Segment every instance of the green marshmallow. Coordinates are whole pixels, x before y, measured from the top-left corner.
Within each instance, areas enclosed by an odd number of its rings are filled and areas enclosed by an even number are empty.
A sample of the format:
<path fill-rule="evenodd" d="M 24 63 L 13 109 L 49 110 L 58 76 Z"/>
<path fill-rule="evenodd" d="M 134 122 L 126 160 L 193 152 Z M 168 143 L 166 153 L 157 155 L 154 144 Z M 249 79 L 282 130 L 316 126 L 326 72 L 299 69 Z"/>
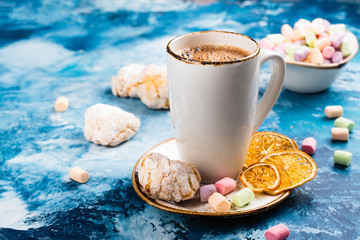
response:
<path fill-rule="evenodd" d="M 249 203 L 254 199 L 254 195 L 253 191 L 249 188 L 245 188 L 235 194 L 232 198 L 232 202 L 238 207 L 242 207 Z"/>
<path fill-rule="evenodd" d="M 346 128 L 351 132 L 355 125 L 355 124 L 352 120 L 342 117 L 340 117 L 336 119 L 334 123 L 334 126 L 340 128 Z"/>
<path fill-rule="evenodd" d="M 295 61 L 293 55 L 286 55 L 285 57 L 285 61 Z"/>
<path fill-rule="evenodd" d="M 334 162 L 337 164 L 346 165 L 344 166 L 349 166 L 352 160 L 352 156 L 353 156 L 351 152 L 344 151 L 338 150 L 337 149 L 334 153 Z"/>
<path fill-rule="evenodd" d="M 299 45 L 291 44 L 286 44 L 286 54 L 289 55 L 294 55 L 295 51 L 300 47 Z"/>
<path fill-rule="evenodd" d="M 352 54 L 352 45 L 349 39 L 345 37 L 342 42 L 341 45 L 341 50 L 342 54 L 344 57 L 348 56 Z"/>
<path fill-rule="evenodd" d="M 345 32 L 346 30 L 346 25 L 344 24 L 331 24 L 329 27 L 329 31 L 330 33 L 334 32 L 339 31 Z"/>
<path fill-rule="evenodd" d="M 266 38 L 270 41 L 276 45 L 284 41 L 284 36 L 281 34 L 268 34 Z"/>
<path fill-rule="evenodd" d="M 314 32 L 307 32 L 305 37 L 305 41 L 308 46 L 310 47 L 314 47 L 314 44 L 317 39 L 317 38 Z"/>

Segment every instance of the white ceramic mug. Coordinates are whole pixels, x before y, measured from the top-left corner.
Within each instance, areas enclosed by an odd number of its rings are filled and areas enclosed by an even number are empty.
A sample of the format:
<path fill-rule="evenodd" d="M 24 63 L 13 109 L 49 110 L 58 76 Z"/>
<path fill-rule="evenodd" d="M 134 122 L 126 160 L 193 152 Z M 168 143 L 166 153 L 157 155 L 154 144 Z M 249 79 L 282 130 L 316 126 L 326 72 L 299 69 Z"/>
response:
<path fill-rule="evenodd" d="M 271 51 L 260 49 L 256 41 L 242 34 L 219 31 L 205 31 L 192 33 L 174 38 L 167 44 L 167 61 L 170 108 L 175 137 L 181 159 L 194 165 L 201 172 L 202 181 L 208 183 L 213 182 L 225 176 L 235 178 L 242 170 L 251 136 L 263 122 L 275 103 L 281 91 L 285 73 L 285 63 L 281 56 Z M 228 45 L 242 48 L 250 52 L 250 56 L 230 62 L 207 62 L 191 61 L 182 57 L 179 51 L 187 47 L 193 47 L 203 45 Z M 268 86 L 259 104 L 257 104 L 260 66 L 269 59 L 273 60 L 272 75 Z"/>

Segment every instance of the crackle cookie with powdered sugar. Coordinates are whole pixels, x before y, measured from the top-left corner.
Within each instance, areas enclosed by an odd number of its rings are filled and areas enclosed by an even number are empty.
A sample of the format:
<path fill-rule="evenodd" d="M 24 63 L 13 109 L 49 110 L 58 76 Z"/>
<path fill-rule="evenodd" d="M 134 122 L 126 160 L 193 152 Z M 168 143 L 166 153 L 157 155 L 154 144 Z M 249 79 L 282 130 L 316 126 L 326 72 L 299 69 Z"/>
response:
<path fill-rule="evenodd" d="M 137 87 L 139 82 L 139 76 L 142 71 L 145 67 L 145 65 L 139 64 L 132 64 L 125 66 L 118 71 L 117 76 L 113 76 L 111 79 L 111 86 L 112 92 L 114 96 L 127 97 L 138 97 Z"/>
<path fill-rule="evenodd" d="M 168 86 L 167 73 L 165 67 L 161 67 L 151 64 L 143 69 L 139 76 L 139 83 L 137 89 L 139 97 L 144 104 L 150 108 L 155 109 L 169 109 Z"/>
<path fill-rule="evenodd" d="M 123 97 L 139 97 L 142 102 L 148 107 L 154 109 L 169 109 L 168 88 L 168 84 L 166 68 L 163 66 L 158 66 L 151 64 L 147 66 L 139 64 L 130 64 L 120 69 L 117 75 L 111 78 L 111 86 L 113 95 Z"/>
<path fill-rule="evenodd" d="M 139 181 L 141 185 L 148 194 L 152 196 L 166 201 L 177 202 L 190 199 L 194 197 L 198 189 L 199 189 L 201 177 L 197 169 L 193 166 L 191 164 L 176 160 L 169 160 L 166 156 L 156 153 L 150 153 L 142 160 L 139 166 L 138 173 Z"/>
<path fill-rule="evenodd" d="M 84 135 L 87 140 L 96 143 L 103 145 L 112 146 L 116 146 L 121 143 L 129 139 L 139 130 L 140 124 L 140 119 L 136 117 L 132 114 L 123 110 L 118 107 L 108 105 L 104 104 L 95 104 L 87 109 L 85 113 L 85 118 Z"/>

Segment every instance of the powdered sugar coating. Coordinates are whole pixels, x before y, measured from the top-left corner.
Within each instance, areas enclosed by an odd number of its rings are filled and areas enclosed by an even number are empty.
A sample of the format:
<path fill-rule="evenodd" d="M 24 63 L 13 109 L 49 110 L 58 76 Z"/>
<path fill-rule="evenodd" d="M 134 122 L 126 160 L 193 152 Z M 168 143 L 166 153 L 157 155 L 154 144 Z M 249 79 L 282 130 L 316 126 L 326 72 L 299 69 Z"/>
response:
<path fill-rule="evenodd" d="M 137 88 L 138 94 L 139 97 L 144 104 L 150 108 L 155 109 L 169 109 L 168 88 L 168 84 L 166 68 L 157 66 L 152 64 L 150 64 L 143 69 L 139 76 L 139 84 Z"/>
<path fill-rule="evenodd" d="M 121 143 L 131 138 L 138 130 L 140 126 L 140 119 L 136 117 L 132 114 L 123 110 L 118 107 L 102 104 L 95 104 L 86 110 L 85 114 L 85 118 L 84 135 L 87 140 L 98 144 L 112 146 L 116 146 Z"/>
<path fill-rule="evenodd" d="M 151 153 L 145 157 L 140 164 L 138 172 L 139 182 L 148 194 L 154 197 L 167 201 L 177 202 L 193 198 L 199 188 L 201 178 L 199 172 L 190 164 L 180 161 L 168 159 L 166 156 L 156 153 Z"/>
<path fill-rule="evenodd" d="M 139 82 L 139 75 L 141 72 L 145 67 L 145 65 L 139 64 L 132 64 L 125 66 L 118 71 L 117 76 L 113 76 L 111 79 L 111 87 L 113 95 L 123 97 L 138 97 L 137 88 L 137 86 Z"/>

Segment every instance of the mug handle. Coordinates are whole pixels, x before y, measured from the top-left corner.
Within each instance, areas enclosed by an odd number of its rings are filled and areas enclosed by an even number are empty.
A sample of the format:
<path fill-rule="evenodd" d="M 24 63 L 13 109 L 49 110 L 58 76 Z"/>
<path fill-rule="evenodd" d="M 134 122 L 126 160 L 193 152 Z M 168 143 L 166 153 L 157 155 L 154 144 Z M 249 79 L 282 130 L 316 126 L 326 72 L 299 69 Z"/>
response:
<path fill-rule="evenodd" d="M 279 96 L 283 85 L 286 67 L 285 68 L 285 63 L 282 57 L 278 54 L 273 51 L 265 49 L 261 49 L 260 56 L 260 68 L 267 60 L 273 60 L 272 71 L 270 81 L 266 90 L 263 96 L 257 106 L 255 116 L 253 128 L 253 133 L 255 133 L 263 122 L 268 114 L 271 110 Z"/>

